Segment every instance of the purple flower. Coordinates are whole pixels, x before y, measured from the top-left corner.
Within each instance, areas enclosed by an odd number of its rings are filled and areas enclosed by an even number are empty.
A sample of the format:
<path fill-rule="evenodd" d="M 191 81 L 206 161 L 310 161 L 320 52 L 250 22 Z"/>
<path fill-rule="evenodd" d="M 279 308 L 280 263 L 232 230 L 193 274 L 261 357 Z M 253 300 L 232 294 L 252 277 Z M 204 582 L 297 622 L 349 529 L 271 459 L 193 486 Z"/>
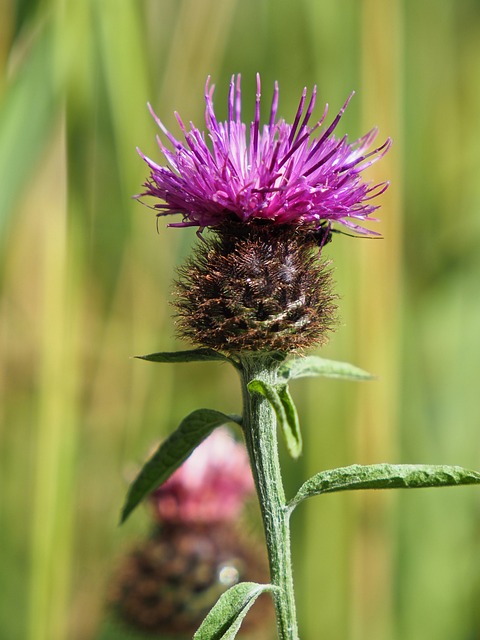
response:
<path fill-rule="evenodd" d="M 372 184 L 363 180 L 360 173 L 385 154 L 391 143 L 390 139 L 372 151 L 368 151 L 378 133 L 375 128 L 351 145 L 346 136 L 336 139 L 333 133 L 351 98 L 352 94 L 329 126 L 322 128 L 328 109 L 327 104 L 321 119 L 312 126 L 308 126 L 316 100 L 316 86 L 306 107 L 307 89 L 303 91 L 293 125 L 277 118 L 279 88 L 275 85 L 268 124 L 260 128 L 260 78 L 257 74 L 257 90 L 254 121 L 250 124 L 248 137 L 246 124 L 241 121 L 241 99 L 240 76 L 231 79 L 228 103 L 228 120 L 222 123 L 217 120 L 213 106 L 214 87 L 207 78 L 205 95 L 207 136 L 191 123 L 189 131 L 177 113 L 176 117 L 184 137 L 184 143 L 177 140 L 165 127 L 149 106 L 153 117 L 173 148 L 169 149 L 156 137 L 161 150 L 170 166 L 161 166 L 138 151 L 150 168 L 150 177 L 141 196 L 152 196 L 161 200 L 153 206 L 159 216 L 181 213 L 183 220 L 169 226 L 219 227 L 224 222 L 234 220 L 245 222 L 264 220 L 274 223 L 315 228 L 338 221 L 357 233 L 374 234 L 356 222 L 366 220 L 379 207 L 371 202 L 388 187 L 388 183 Z"/>

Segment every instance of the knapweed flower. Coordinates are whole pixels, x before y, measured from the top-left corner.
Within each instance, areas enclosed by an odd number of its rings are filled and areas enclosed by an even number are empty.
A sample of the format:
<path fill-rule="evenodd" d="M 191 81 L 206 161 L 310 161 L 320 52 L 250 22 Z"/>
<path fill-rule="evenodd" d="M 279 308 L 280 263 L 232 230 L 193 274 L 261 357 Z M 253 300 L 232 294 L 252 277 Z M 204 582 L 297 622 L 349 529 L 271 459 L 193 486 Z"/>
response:
<path fill-rule="evenodd" d="M 376 137 L 377 129 L 372 130 L 354 143 L 349 143 L 347 137 L 335 138 L 334 132 L 352 96 L 347 101 L 328 127 L 322 128 L 327 116 L 327 106 L 319 122 L 309 127 L 316 99 L 315 86 L 307 105 L 307 89 L 303 93 L 292 125 L 277 117 L 279 88 L 275 85 L 268 124 L 260 126 L 260 79 L 257 74 L 257 90 L 254 119 L 249 128 L 241 120 L 241 99 L 240 76 L 231 80 L 228 102 L 228 118 L 226 122 L 218 122 L 213 107 L 213 88 L 207 79 L 205 95 L 206 107 L 205 116 L 207 135 L 191 124 L 188 130 L 177 113 L 177 119 L 185 141 L 178 141 L 165 127 L 151 109 L 152 114 L 161 130 L 172 146 L 170 151 L 158 137 L 158 144 L 169 166 L 161 166 L 141 153 L 150 169 L 150 178 L 145 184 L 144 196 L 153 196 L 161 201 L 153 205 L 159 216 L 181 213 L 183 220 L 169 226 L 217 227 L 233 219 L 243 222 L 267 221 L 277 224 L 315 228 L 337 222 L 360 234 L 372 234 L 361 225 L 379 207 L 371 202 L 387 188 L 387 182 L 373 185 L 362 179 L 361 173 L 382 156 L 391 144 L 389 139 L 379 147 L 368 151 Z"/>
<path fill-rule="evenodd" d="M 254 484 L 246 451 L 243 445 L 235 441 L 226 428 L 219 428 L 214 431 L 167 480 L 149 498 L 159 522 L 168 523 L 201 524 L 234 520 L 239 514 L 247 496 L 254 491 Z"/>
<path fill-rule="evenodd" d="M 164 637 L 190 637 L 222 593 L 238 582 L 249 581 L 264 583 L 268 581 L 268 570 L 265 554 L 255 540 L 245 538 L 238 526 L 239 516 L 246 499 L 255 489 L 246 451 L 243 445 L 235 441 L 226 428 L 219 428 L 212 433 L 150 498 L 155 524 L 153 535 L 140 543 L 123 560 L 111 586 L 109 599 L 117 618 L 135 630 Z M 271 605 L 268 599 L 255 609 L 256 615 L 247 619 L 241 630 L 249 632 L 271 620 Z"/>
<path fill-rule="evenodd" d="M 142 196 L 152 196 L 158 200 L 153 206 L 159 216 L 181 214 L 182 220 L 169 226 L 194 226 L 214 232 L 202 237 L 192 255 L 180 270 L 174 293 L 178 334 L 196 344 L 235 354 L 245 351 L 274 351 L 286 353 L 325 343 L 336 323 L 336 309 L 329 267 L 318 258 L 320 250 L 331 239 L 332 225 L 337 223 L 360 235 L 378 235 L 363 226 L 377 207 L 372 201 L 388 187 L 387 183 L 371 184 L 363 180 L 362 172 L 382 156 L 390 146 L 390 140 L 369 152 L 377 133 L 374 129 L 352 144 L 345 137 L 335 138 L 334 132 L 350 98 L 326 128 L 327 107 L 319 122 L 309 127 L 316 99 L 315 87 L 308 102 L 304 90 L 292 125 L 277 117 L 279 90 L 275 86 L 268 124 L 260 127 L 260 80 L 258 76 L 254 119 L 249 128 L 241 121 L 240 75 L 231 79 L 227 122 L 218 122 L 213 107 L 213 87 L 206 85 L 206 134 L 191 124 L 189 130 L 176 115 L 184 137 L 184 143 L 177 140 L 152 113 L 172 149 L 167 148 L 158 137 L 158 143 L 169 166 L 161 166 L 143 155 L 151 171 Z"/>

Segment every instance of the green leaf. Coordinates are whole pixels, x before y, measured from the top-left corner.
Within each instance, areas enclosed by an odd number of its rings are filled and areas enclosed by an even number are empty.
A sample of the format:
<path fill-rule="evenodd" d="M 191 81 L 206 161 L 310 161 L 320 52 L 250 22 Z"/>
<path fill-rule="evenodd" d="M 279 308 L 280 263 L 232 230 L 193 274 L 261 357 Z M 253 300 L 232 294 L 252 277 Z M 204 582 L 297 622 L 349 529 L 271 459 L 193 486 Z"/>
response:
<path fill-rule="evenodd" d="M 289 452 L 294 459 L 296 459 L 301 455 L 303 445 L 301 432 L 296 407 L 291 396 L 287 385 L 281 385 L 277 387 L 278 395 L 283 406 L 286 420 L 283 430 Z"/>
<path fill-rule="evenodd" d="M 180 351 L 176 352 L 162 352 L 140 356 L 134 356 L 137 358 L 149 361 L 164 363 L 182 363 L 196 361 L 229 361 L 229 358 L 220 353 L 208 348 L 199 348 L 197 349 Z"/>
<path fill-rule="evenodd" d="M 214 428 L 229 422 L 241 423 L 241 418 L 237 416 L 227 415 L 217 411 L 208 409 L 199 409 L 188 415 L 181 423 L 175 432 L 170 435 L 159 447 L 153 455 L 146 463 L 130 486 L 122 512 L 120 523 L 124 522 L 144 497 L 164 482 L 211 432 Z"/>
<path fill-rule="evenodd" d="M 194 635 L 193 640 L 233 640 L 237 633 L 245 616 L 260 594 L 267 591 L 272 591 L 279 588 L 269 584 L 263 585 L 251 582 L 244 582 L 236 585 L 227 590 L 219 599 L 203 621 L 201 625 Z"/>
<path fill-rule="evenodd" d="M 374 464 L 372 465 L 356 465 L 320 472 L 305 482 L 288 506 L 291 510 L 300 502 L 306 498 L 324 493 L 349 490 L 371 489 L 420 488 L 475 484 L 480 484 L 480 473 L 455 466 L 438 465 L 382 464 Z"/>
<path fill-rule="evenodd" d="M 369 380 L 375 377 L 360 368 L 348 363 L 325 359 L 315 356 L 308 356 L 290 360 L 283 364 L 279 369 L 278 375 L 286 380 L 304 377 L 309 377 L 320 376 L 350 380 Z"/>
<path fill-rule="evenodd" d="M 275 412 L 279 426 L 281 427 L 289 453 L 294 459 L 298 458 L 301 453 L 302 447 L 302 441 L 296 408 L 285 384 L 275 387 L 264 381 L 256 379 L 247 384 L 249 391 L 259 393 L 265 397 L 271 405 Z"/>

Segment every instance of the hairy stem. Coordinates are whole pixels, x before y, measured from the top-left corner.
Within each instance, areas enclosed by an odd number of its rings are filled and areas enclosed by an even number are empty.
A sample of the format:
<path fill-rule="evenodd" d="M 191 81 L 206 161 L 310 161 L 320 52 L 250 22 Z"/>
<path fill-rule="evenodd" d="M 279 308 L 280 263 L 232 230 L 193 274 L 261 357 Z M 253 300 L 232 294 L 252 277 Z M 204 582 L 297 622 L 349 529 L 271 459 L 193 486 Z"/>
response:
<path fill-rule="evenodd" d="M 267 354 L 250 354 L 241 356 L 241 374 L 244 406 L 243 419 L 243 426 L 262 515 L 270 567 L 271 583 L 280 588 L 273 593 L 276 615 L 279 640 L 298 640 L 298 632 L 295 605 L 291 562 L 289 516 L 286 506 L 278 454 L 277 441 L 276 420 L 274 412 L 270 404 L 262 395 L 248 390 L 248 383 L 255 379 L 274 384 L 279 361 Z"/>

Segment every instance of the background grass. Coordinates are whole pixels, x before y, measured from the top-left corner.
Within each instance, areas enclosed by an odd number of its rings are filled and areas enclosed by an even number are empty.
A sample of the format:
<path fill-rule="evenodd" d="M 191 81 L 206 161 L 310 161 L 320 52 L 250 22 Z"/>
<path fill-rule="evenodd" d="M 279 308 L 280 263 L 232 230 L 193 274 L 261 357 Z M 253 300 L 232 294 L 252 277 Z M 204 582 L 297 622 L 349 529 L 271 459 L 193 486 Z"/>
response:
<path fill-rule="evenodd" d="M 221 0 L 2 0 L 0 7 L 0 356 L 0 488 L 0 630 L 5 640 L 92 640 L 104 633 L 104 594 L 114 563 L 131 539 L 145 532 L 148 523 L 141 511 L 121 530 L 115 525 L 128 480 L 153 444 L 188 412 L 201 405 L 229 412 L 240 409 L 239 389 L 234 375 L 217 364 L 158 366 L 131 360 L 133 354 L 176 348 L 168 300 L 172 273 L 194 242 L 194 232 L 155 227 L 153 214 L 131 199 L 147 174 L 134 148 L 155 154 L 155 127 L 144 105 L 150 100 L 166 125 L 175 128 L 173 110 L 201 124 L 205 76 L 215 78 L 217 113 L 225 115 L 227 84 L 231 73 L 242 72 L 246 118 L 253 114 L 254 73 L 260 70 L 267 104 L 274 79 L 280 82 L 282 116 L 291 119 L 303 86 L 319 85 L 320 103 L 328 101 L 334 114 L 353 88 L 358 92 L 339 127 L 354 139 L 378 124 L 381 138 L 392 135 L 395 145 L 371 176 L 393 183 L 383 199 L 381 243 L 338 236 L 327 251 L 335 263 L 343 324 L 323 354 L 353 362 L 378 374 L 378 381 L 364 385 L 327 381 L 297 382 L 295 388 L 307 449 L 300 463 L 284 462 L 290 494 L 304 478 L 321 468 L 379 461 L 449 463 L 480 469 L 480 336 L 480 3 L 476 0 Z M 479 600 L 480 496 L 474 487 L 450 490 L 325 496 L 302 506 L 295 515 L 295 564 L 301 623 L 305 640 L 471 640 L 480 637 Z"/>

